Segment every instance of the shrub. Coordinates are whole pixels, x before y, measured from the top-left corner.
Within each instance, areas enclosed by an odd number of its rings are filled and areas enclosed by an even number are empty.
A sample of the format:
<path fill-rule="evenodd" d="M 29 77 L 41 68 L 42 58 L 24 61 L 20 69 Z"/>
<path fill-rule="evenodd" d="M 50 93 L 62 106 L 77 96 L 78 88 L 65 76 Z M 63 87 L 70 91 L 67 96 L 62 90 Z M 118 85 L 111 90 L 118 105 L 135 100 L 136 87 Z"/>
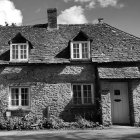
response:
<path fill-rule="evenodd" d="M 94 128 L 99 126 L 99 123 L 97 122 L 95 123 L 91 121 L 85 120 L 87 119 L 80 117 L 82 116 L 78 116 L 75 118 L 78 125 L 78 128 Z"/>
<path fill-rule="evenodd" d="M 94 128 L 99 126 L 99 123 L 95 123 L 87 120 L 86 119 L 81 117 L 82 116 L 77 116 L 75 122 L 63 122 L 65 121 L 57 117 L 53 117 L 49 119 L 47 118 L 40 118 L 28 116 L 24 116 L 26 117 L 12 117 L 9 119 L 0 120 L 0 130 L 22 130 L 39 129 L 45 129 L 43 128 L 50 129 L 75 129 L 79 128 L 81 129 L 90 128 Z"/>
<path fill-rule="evenodd" d="M 50 122 L 51 122 L 53 130 L 54 129 L 59 129 L 65 127 L 64 121 L 61 119 L 57 117 L 52 117 L 54 118 L 50 118 Z"/>
<path fill-rule="evenodd" d="M 50 120 L 51 119 L 45 118 L 44 117 L 42 124 L 43 128 L 44 128 L 48 129 L 53 128 L 52 123 Z"/>
<path fill-rule="evenodd" d="M 10 117 L 12 118 L 2 120 L 1 122 L 0 120 L 0 129 L 3 130 L 23 130 L 21 129 L 25 130 L 32 129 L 31 126 L 31 122 L 29 121 L 24 120 L 22 117 Z"/>

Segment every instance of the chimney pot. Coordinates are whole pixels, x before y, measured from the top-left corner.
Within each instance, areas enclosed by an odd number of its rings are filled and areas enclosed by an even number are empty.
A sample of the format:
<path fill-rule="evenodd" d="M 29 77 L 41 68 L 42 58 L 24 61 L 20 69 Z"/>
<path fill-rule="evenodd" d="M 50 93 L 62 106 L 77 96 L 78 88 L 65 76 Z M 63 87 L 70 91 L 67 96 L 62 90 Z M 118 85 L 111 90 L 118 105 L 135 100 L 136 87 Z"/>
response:
<path fill-rule="evenodd" d="M 98 18 L 98 22 L 101 24 L 102 24 L 104 19 L 102 18 Z"/>
<path fill-rule="evenodd" d="M 47 8 L 48 20 L 48 29 L 56 29 L 57 27 L 57 9 L 55 8 L 49 8 L 48 10 Z"/>

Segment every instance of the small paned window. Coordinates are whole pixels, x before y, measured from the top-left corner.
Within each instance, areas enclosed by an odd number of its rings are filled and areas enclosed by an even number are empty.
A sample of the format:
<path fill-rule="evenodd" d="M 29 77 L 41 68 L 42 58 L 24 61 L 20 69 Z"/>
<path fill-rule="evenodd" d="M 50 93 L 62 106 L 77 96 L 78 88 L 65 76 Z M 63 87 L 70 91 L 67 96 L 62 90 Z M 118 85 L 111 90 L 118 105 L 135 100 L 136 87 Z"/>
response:
<path fill-rule="evenodd" d="M 71 58 L 74 59 L 89 59 L 90 57 L 90 45 L 89 44 L 91 43 L 87 42 L 71 42 Z"/>
<path fill-rule="evenodd" d="M 79 58 L 80 56 L 80 51 L 79 44 L 73 44 L 73 58 Z"/>
<path fill-rule="evenodd" d="M 10 107 L 29 107 L 29 88 L 27 87 L 11 87 L 10 90 L 11 94 L 10 92 L 10 100 L 11 98 L 10 103 Z"/>
<path fill-rule="evenodd" d="M 114 90 L 114 95 L 120 95 L 120 90 Z"/>
<path fill-rule="evenodd" d="M 10 61 L 27 61 L 28 59 L 28 45 L 26 44 L 11 44 L 10 51 Z"/>
<path fill-rule="evenodd" d="M 73 87 L 73 104 L 92 104 L 93 100 L 93 88 L 92 84 L 74 84 Z"/>
<path fill-rule="evenodd" d="M 88 44 L 86 43 L 82 43 L 82 58 L 88 58 L 89 53 L 88 48 Z"/>

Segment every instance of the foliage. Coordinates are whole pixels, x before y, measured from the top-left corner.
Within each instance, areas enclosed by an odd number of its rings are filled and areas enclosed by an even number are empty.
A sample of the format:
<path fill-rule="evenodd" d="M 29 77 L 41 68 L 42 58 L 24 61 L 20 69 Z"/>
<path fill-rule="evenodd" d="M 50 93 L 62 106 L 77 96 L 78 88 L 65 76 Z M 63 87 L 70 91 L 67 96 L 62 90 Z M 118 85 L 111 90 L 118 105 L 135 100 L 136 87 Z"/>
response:
<path fill-rule="evenodd" d="M 43 128 L 49 129 L 53 128 L 52 123 L 50 120 L 51 119 L 45 118 L 44 117 L 42 124 Z"/>
<path fill-rule="evenodd" d="M 94 128 L 99 127 L 99 123 L 95 123 L 87 120 L 86 119 L 81 117 L 82 116 L 77 116 L 75 122 L 63 122 L 65 121 L 57 117 L 51 117 L 50 119 L 46 118 L 41 118 L 33 117 L 28 115 L 24 117 L 12 117 L 8 119 L 1 120 L 0 123 L 0 130 L 23 130 L 40 129 L 79 129 Z"/>
<path fill-rule="evenodd" d="M 97 122 L 95 123 L 91 121 L 85 120 L 87 119 L 80 117 L 82 116 L 77 116 L 76 119 L 77 124 L 78 122 L 78 127 L 81 128 L 92 128 L 99 127 L 99 123 Z"/>
<path fill-rule="evenodd" d="M 65 121 L 57 117 L 54 117 L 50 119 L 46 119 L 44 125 L 44 127 L 50 129 L 50 128 L 55 129 L 72 129 L 83 128 L 81 129 L 92 128 L 98 127 L 100 126 L 98 122 L 95 123 L 87 120 L 81 117 L 82 116 L 78 116 L 77 115 L 76 120 L 75 122 L 63 122 Z"/>
<path fill-rule="evenodd" d="M 29 121 L 22 120 L 24 119 L 20 117 L 16 117 L 12 118 L 6 119 L 0 122 L 0 129 L 5 130 L 5 129 L 8 130 L 27 130 L 31 129 L 31 122 Z"/>

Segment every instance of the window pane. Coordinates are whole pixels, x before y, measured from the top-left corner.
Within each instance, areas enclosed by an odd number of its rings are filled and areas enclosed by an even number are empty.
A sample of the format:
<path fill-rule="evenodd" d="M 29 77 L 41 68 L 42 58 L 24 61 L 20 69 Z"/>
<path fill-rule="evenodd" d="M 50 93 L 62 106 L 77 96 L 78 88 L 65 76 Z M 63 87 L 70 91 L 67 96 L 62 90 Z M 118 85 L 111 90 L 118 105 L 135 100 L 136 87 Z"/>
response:
<path fill-rule="evenodd" d="M 91 93 L 92 95 L 91 86 L 92 85 L 83 85 L 83 91 L 84 103 L 87 104 L 92 103 L 92 98 Z"/>
<path fill-rule="evenodd" d="M 22 50 L 23 48 L 24 50 L 23 45 L 20 46 Z"/>
<path fill-rule="evenodd" d="M 81 85 L 73 85 L 73 103 L 76 104 L 81 104 L 82 103 L 81 92 Z"/>
<path fill-rule="evenodd" d="M 81 98 L 81 91 L 78 91 L 78 95 L 77 93 L 78 98 Z"/>
<path fill-rule="evenodd" d="M 21 88 L 21 105 L 24 106 L 29 106 L 29 95 L 28 88 Z"/>
<path fill-rule="evenodd" d="M 11 105 L 14 106 L 29 106 L 29 88 L 11 88 Z"/>
<path fill-rule="evenodd" d="M 20 45 L 20 59 L 27 59 L 27 45 Z"/>
<path fill-rule="evenodd" d="M 18 59 L 18 45 L 12 45 L 12 59 Z"/>
<path fill-rule="evenodd" d="M 92 98 L 88 98 L 88 103 L 92 103 Z"/>
<path fill-rule="evenodd" d="M 19 104 L 19 89 L 17 88 L 12 88 L 11 91 L 11 105 L 14 106 L 18 106 Z"/>
<path fill-rule="evenodd" d="M 88 58 L 88 43 L 82 43 L 82 58 Z"/>
<path fill-rule="evenodd" d="M 75 44 L 77 43 L 73 44 L 73 58 L 80 58 L 80 55 L 79 44 Z"/>
<path fill-rule="evenodd" d="M 85 99 L 84 97 L 84 103 L 87 103 L 88 102 L 86 97 Z"/>
<path fill-rule="evenodd" d="M 23 50 L 21 50 L 21 59 L 23 59 Z"/>

